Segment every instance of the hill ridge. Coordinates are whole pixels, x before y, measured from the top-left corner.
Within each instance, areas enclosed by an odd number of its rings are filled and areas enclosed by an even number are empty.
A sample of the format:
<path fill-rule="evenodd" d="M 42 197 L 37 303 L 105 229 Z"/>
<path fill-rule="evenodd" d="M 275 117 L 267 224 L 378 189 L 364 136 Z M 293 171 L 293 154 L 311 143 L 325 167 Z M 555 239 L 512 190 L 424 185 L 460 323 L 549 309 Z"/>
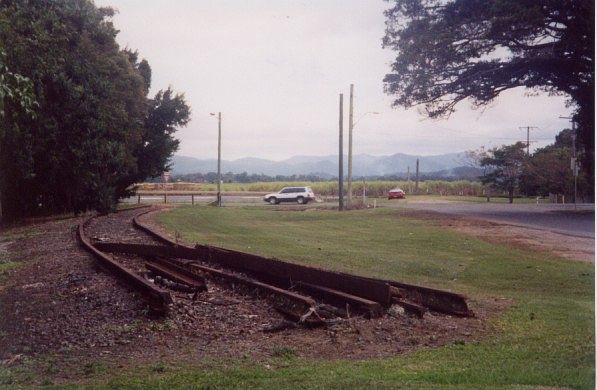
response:
<path fill-rule="evenodd" d="M 421 156 L 397 153 L 391 155 L 377 156 L 366 154 L 355 155 L 353 159 L 353 176 L 379 176 L 406 173 L 410 166 L 410 172 L 414 175 L 417 157 L 420 162 L 420 173 L 426 173 L 444 171 L 450 171 L 465 165 L 463 152 L 425 156 Z M 338 176 L 338 155 L 314 156 L 298 155 L 284 160 L 278 161 L 254 157 L 245 157 L 233 160 L 222 160 L 222 172 L 232 172 L 237 174 L 245 172 L 249 174 L 262 174 L 270 176 L 282 175 L 286 176 L 295 175 L 309 175 L 316 174 L 322 178 Z M 217 168 L 217 159 L 199 159 L 194 157 L 174 155 L 171 162 L 171 172 L 175 175 L 215 172 Z M 346 169 L 347 157 L 344 161 Z"/>

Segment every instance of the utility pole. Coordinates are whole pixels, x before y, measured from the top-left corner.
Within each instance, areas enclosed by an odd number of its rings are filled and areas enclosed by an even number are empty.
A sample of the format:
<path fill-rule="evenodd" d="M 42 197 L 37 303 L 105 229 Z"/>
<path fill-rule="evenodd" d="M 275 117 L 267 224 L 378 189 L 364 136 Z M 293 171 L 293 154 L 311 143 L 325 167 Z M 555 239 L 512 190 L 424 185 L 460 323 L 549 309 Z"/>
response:
<path fill-rule="evenodd" d="M 565 119 L 569 119 L 571 123 L 572 129 L 572 151 L 571 164 L 571 168 L 573 172 L 574 180 L 574 194 L 573 198 L 575 211 L 577 208 L 577 179 L 578 175 L 579 167 L 577 159 L 576 142 L 576 124 L 573 117 L 565 117 L 561 116 L 558 118 Z"/>
<path fill-rule="evenodd" d="M 410 166 L 407 166 L 407 177 L 408 193 L 411 194 L 412 192 L 410 178 Z"/>
<path fill-rule="evenodd" d="M 218 112 L 217 116 L 218 118 L 218 152 L 217 175 L 217 194 L 216 205 L 220 208 L 222 204 L 221 193 L 221 112 Z M 211 116 L 215 116 L 215 113 L 210 113 Z"/>
<path fill-rule="evenodd" d="M 339 211 L 342 211 L 344 209 L 343 190 L 343 94 L 340 94 L 339 97 Z"/>
<path fill-rule="evenodd" d="M 349 129 L 348 152 L 348 186 L 347 190 L 348 194 L 347 203 L 348 208 L 350 209 L 352 200 L 352 149 L 353 127 L 354 127 L 353 120 L 353 95 L 354 85 L 350 84 L 349 109 Z"/>
<path fill-rule="evenodd" d="M 419 160 L 417 157 L 416 164 L 416 175 L 415 190 L 415 194 L 418 194 L 419 192 Z"/>
<path fill-rule="evenodd" d="M 577 158 L 576 143 L 576 138 L 577 134 L 576 133 L 575 123 L 576 122 L 572 121 L 572 150 L 573 154 L 572 159 L 572 167 L 574 178 L 574 205 L 575 211 L 577 208 L 577 188 L 578 166 Z"/>
<path fill-rule="evenodd" d="M 218 177 L 217 190 L 217 203 L 218 207 L 221 207 L 222 203 L 221 192 L 221 112 L 218 112 L 218 166 L 217 173 Z"/>
<path fill-rule="evenodd" d="M 526 143 L 527 151 L 527 156 L 531 155 L 530 154 L 530 131 L 538 128 L 535 126 L 528 126 L 524 127 L 519 127 L 519 129 L 526 129 L 527 133 L 527 139 Z"/>
<path fill-rule="evenodd" d="M 363 181 L 362 198 L 363 206 L 366 207 L 366 183 L 364 178 L 363 176 Z"/>

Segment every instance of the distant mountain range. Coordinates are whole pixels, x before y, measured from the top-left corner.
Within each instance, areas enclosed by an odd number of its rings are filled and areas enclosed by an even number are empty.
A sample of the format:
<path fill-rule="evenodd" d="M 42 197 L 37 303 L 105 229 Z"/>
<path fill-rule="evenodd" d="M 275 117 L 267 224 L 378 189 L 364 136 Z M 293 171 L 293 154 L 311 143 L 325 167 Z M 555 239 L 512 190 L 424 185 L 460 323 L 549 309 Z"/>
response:
<path fill-rule="evenodd" d="M 463 153 L 453 153 L 431 156 L 420 156 L 398 153 L 393 155 L 383 156 L 375 156 L 363 154 L 353 156 L 353 176 L 378 176 L 398 174 L 405 174 L 410 166 L 411 175 L 414 175 L 417 157 L 419 161 L 421 174 L 440 172 L 446 177 L 458 175 L 464 165 Z M 295 156 L 282 161 L 277 161 L 255 158 L 243 158 L 230 161 L 222 159 L 222 172 L 257 174 L 262 174 L 270 176 L 282 175 L 286 176 L 295 175 L 315 175 L 325 179 L 338 176 L 338 155 L 332 155 L 328 156 Z M 215 172 L 217 168 L 217 159 L 200 159 L 184 156 L 173 156 L 171 174 L 176 175 Z M 345 167 L 348 159 L 344 157 Z"/>

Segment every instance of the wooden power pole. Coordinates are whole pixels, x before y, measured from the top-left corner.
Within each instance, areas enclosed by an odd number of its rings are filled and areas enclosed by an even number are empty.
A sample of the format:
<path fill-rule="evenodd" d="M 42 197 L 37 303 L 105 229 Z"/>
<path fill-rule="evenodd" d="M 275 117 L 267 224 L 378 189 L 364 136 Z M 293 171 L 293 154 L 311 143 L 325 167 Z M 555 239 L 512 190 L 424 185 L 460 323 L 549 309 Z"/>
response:
<path fill-rule="evenodd" d="M 525 127 L 518 127 L 521 129 L 526 129 L 527 133 L 526 143 L 527 155 L 528 157 L 530 154 L 530 131 L 538 128 L 535 126 L 527 126 Z"/>
<path fill-rule="evenodd" d="M 573 172 L 574 182 L 574 192 L 573 197 L 575 211 L 577 208 L 577 181 L 579 170 L 579 165 L 577 160 L 576 141 L 577 136 L 576 131 L 575 121 L 574 121 L 573 117 L 565 117 L 561 116 L 558 118 L 564 119 L 568 119 L 571 121 L 572 133 L 572 151 L 571 164 L 571 168 Z"/>
<path fill-rule="evenodd" d="M 343 94 L 340 94 L 339 97 L 339 211 L 342 211 L 344 209 L 343 190 Z"/>
<path fill-rule="evenodd" d="M 418 194 L 419 192 L 419 160 L 417 157 L 416 163 L 416 167 L 415 190 L 415 194 Z"/>
<path fill-rule="evenodd" d="M 577 135 L 574 121 L 572 121 L 572 150 L 571 167 L 573 172 L 574 178 L 574 196 L 573 198 L 575 211 L 577 208 L 577 183 L 579 167 L 577 159 L 576 142 Z"/>
<path fill-rule="evenodd" d="M 350 83 L 349 108 L 349 128 L 348 151 L 348 183 L 347 194 L 348 192 L 347 205 L 350 210 L 352 199 L 352 161 L 353 163 L 352 149 L 353 127 L 354 127 L 353 118 L 353 95 L 354 85 Z"/>

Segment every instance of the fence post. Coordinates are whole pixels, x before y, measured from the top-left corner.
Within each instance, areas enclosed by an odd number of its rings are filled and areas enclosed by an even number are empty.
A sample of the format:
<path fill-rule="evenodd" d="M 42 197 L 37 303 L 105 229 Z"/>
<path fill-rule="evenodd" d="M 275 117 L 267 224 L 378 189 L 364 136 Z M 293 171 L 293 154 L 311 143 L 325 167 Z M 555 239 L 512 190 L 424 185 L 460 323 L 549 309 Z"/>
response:
<path fill-rule="evenodd" d="M 194 205 L 194 194 L 191 195 L 192 205 Z"/>

